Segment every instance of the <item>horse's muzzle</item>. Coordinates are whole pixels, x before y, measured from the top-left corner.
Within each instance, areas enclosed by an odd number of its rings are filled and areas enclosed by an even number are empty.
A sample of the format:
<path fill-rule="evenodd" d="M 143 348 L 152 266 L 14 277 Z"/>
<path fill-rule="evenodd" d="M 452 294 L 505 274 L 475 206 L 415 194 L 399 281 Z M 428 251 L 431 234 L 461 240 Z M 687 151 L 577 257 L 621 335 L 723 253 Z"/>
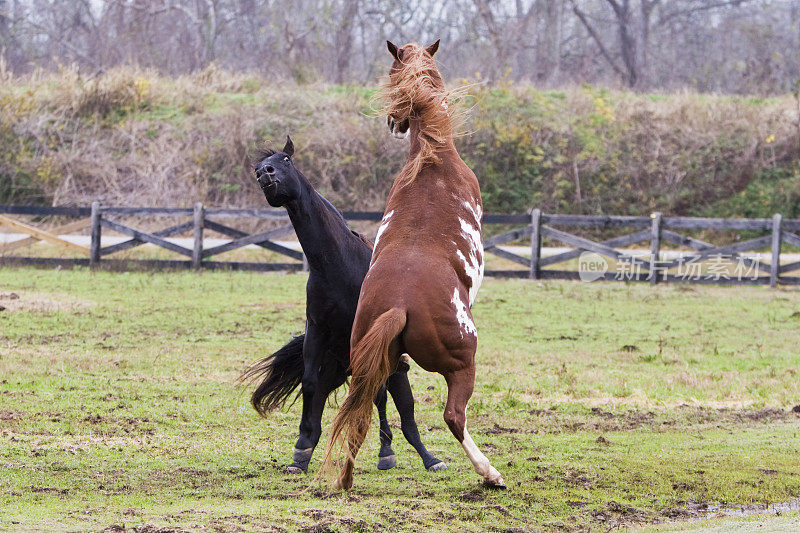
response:
<path fill-rule="evenodd" d="M 275 177 L 275 169 L 272 165 L 266 164 L 261 164 L 256 169 L 256 178 L 258 182 L 262 189 L 266 189 L 268 187 L 272 185 L 277 185 L 280 180 Z"/>
<path fill-rule="evenodd" d="M 392 135 L 396 138 L 400 139 L 404 139 L 408 136 L 409 132 L 409 120 L 407 119 L 398 122 L 391 116 L 387 116 L 387 124 L 390 131 Z"/>
<path fill-rule="evenodd" d="M 268 174 L 263 172 L 256 174 L 256 179 L 262 189 L 265 190 L 271 186 L 275 186 L 281 181 L 275 178 L 274 174 Z"/>
<path fill-rule="evenodd" d="M 273 187 L 277 187 L 278 183 L 279 185 L 279 180 L 265 180 L 259 179 L 258 181 L 261 188 L 265 191 Z"/>

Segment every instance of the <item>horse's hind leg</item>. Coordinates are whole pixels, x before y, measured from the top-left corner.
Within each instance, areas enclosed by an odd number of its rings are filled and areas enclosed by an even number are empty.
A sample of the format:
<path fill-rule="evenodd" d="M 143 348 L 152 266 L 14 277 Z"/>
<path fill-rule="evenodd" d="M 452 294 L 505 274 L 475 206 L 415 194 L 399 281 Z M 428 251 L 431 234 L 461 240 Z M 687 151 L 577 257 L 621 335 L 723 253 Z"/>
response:
<path fill-rule="evenodd" d="M 315 328 L 307 327 L 303 350 L 305 367 L 302 382 L 302 394 L 303 400 L 302 413 L 298 439 L 293 451 L 293 463 L 287 467 L 287 473 L 303 473 L 307 472 L 311 457 L 321 435 L 321 420 L 325 403 L 331 392 L 345 382 L 346 377 L 333 360 L 326 359 L 326 340 Z"/>
<path fill-rule="evenodd" d="M 414 413 L 414 400 L 407 374 L 407 368 L 397 371 L 388 378 L 386 387 L 391 394 L 400 416 L 402 432 L 406 439 L 415 449 L 420 456 L 426 469 L 430 471 L 438 471 L 447 469 L 446 464 L 431 454 L 421 441 Z"/>
<path fill-rule="evenodd" d="M 379 470 L 387 470 L 395 467 L 397 462 L 396 456 L 391 447 L 393 436 L 387 418 L 386 408 L 387 402 L 387 396 L 386 387 L 382 386 L 375 397 L 374 402 L 378 411 L 380 427 L 380 446 L 379 457 L 377 466 Z"/>
<path fill-rule="evenodd" d="M 466 424 L 466 408 L 473 391 L 475 374 L 474 367 L 472 366 L 453 372 L 445 373 L 444 377 L 448 386 L 448 397 L 444 414 L 444 419 L 453 434 L 461 444 L 473 465 L 476 472 L 483 477 L 484 485 L 490 488 L 502 489 L 506 487 L 501 475 L 490 463 L 488 459 L 478 448 L 467 431 Z"/>

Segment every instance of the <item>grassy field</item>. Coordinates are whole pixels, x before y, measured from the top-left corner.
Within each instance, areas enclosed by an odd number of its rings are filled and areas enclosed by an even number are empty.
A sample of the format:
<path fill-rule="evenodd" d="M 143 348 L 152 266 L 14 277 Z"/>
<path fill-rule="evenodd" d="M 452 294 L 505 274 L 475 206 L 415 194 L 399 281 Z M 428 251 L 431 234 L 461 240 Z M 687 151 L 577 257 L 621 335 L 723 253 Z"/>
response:
<path fill-rule="evenodd" d="M 377 439 L 374 424 L 357 466 L 354 489 L 348 494 L 330 494 L 324 485 L 309 485 L 311 478 L 284 475 L 296 436 L 299 405 L 260 420 L 248 404 L 249 388 L 234 383 L 247 364 L 273 351 L 304 327 L 304 274 L 202 273 L 126 274 L 3 268 L 0 272 L 0 426 L 0 530 L 98 530 L 113 526 L 149 531 L 194 530 L 419 530 L 607 530 L 620 527 L 725 531 L 767 525 L 770 530 L 792 531 L 800 527 L 800 412 L 797 346 L 800 339 L 800 290 L 741 288 L 485 281 L 474 310 L 479 332 L 478 381 L 468 414 L 472 435 L 510 485 L 506 492 L 486 492 L 441 418 L 445 393 L 443 379 L 413 367 L 412 378 L 423 442 L 450 466 L 445 472 L 428 473 L 397 430 L 394 437 L 399 466 L 388 472 L 376 471 Z M 723 513 L 747 516 L 766 503 L 781 503 L 781 516 L 691 520 Z M 312 462 L 312 473 L 319 467 L 319 452 Z M 336 411 L 329 407 L 323 428 Z M 390 421 L 398 423 L 396 412 L 390 407 Z"/>

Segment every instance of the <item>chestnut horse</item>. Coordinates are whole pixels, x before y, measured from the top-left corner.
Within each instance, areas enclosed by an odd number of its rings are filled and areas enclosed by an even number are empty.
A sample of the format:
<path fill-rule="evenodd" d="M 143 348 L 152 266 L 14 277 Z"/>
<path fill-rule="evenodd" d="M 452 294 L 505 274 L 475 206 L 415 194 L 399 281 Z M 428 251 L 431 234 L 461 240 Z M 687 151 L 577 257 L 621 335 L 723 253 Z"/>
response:
<path fill-rule="evenodd" d="M 439 42 L 426 48 L 411 43 L 399 48 L 387 41 L 393 60 L 386 89 L 388 123 L 392 134 L 411 137 L 408 160 L 393 184 L 376 240 L 369 269 L 362 285 L 350 342 L 352 377 L 348 396 L 334 419 L 326 454 L 327 466 L 346 441 L 346 461 L 333 487 L 350 490 L 355 459 L 371 421 L 373 397 L 396 367 L 402 353 L 407 353 L 425 370 L 442 374 L 449 390 L 443 418 L 488 488 L 506 488 L 502 477 L 476 445 L 466 429 L 466 407 L 474 388 L 477 333 L 470 310 L 483 276 L 483 249 L 481 235 L 482 203 L 477 178 L 460 157 L 453 142 L 453 119 L 447 103 L 448 95 L 433 57 Z"/>

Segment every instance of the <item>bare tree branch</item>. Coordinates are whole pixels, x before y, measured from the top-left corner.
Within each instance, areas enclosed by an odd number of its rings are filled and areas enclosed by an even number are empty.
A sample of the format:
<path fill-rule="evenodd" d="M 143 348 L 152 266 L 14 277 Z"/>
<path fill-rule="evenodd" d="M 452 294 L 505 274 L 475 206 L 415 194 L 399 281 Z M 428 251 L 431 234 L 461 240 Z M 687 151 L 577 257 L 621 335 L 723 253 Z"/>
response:
<path fill-rule="evenodd" d="M 573 10 L 573 12 L 578 18 L 596 43 L 602 55 L 615 72 L 620 76 L 624 78 L 626 75 L 625 71 L 618 65 L 602 41 L 598 33 L 588 20 L 586 14 L 579 8 L 574 0 L 570 0 Z"/>

